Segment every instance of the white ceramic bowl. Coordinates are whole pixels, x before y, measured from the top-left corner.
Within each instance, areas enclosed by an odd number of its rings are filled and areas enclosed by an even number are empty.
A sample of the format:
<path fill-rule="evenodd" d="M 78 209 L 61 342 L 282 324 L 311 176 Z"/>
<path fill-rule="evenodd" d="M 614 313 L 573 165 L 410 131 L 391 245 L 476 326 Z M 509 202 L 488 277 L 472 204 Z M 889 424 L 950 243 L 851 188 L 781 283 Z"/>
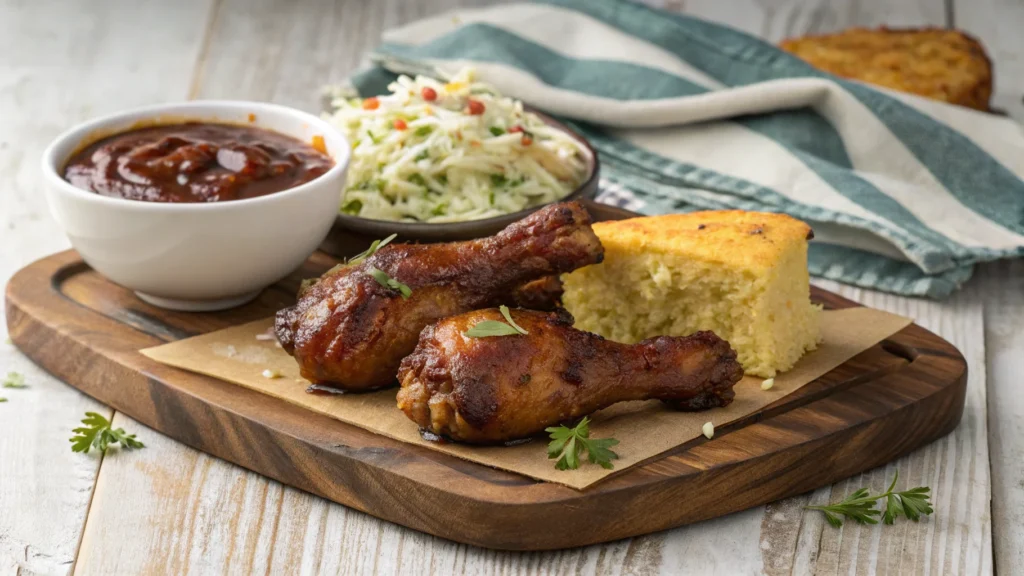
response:
<path fill-rule="evenodd" d="M 325 238 L 337 214 L 349 159 L 350 145 L 338 131 L 314 115 L 278 105 L 237 101 L 197 101 L 141 108 L 90 121 L 61 134 L 45 151 L 42 162 L 48 203 L 54 217 L 85 261 L 102 275 L 136 292 L 140 298 L 157 306 L 179 310 L 198 311 L 215 310 L 240 305 L 256 297 L 261 290 L 297 269 Z M 255 198 L 211 203 L 157 203 L 107 197 L 75 187 L 62 178 L 63 167 L 70 156 L 85 144 L 154 119 L 158 122 L 205 121 L 248 124 L 307 141 L 320 134 L 336 166 L 316 179 L 292 189 Z"/>

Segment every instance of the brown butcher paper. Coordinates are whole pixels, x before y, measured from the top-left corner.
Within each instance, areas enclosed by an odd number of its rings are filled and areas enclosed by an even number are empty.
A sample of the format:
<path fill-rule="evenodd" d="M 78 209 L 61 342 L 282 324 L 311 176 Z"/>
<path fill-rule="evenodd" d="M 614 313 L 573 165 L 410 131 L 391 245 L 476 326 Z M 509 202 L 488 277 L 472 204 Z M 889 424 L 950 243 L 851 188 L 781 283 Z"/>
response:
<path fill-rule="evenodd" d="M 709 421 L 717 428 L 751 414 L 803 386 L 912 323 L 910 319 L 868 308 L 823 311 L 821 346 L 803 357 L 792 370 L 777 376 L 770 390 L 762 390 L 763 378 L 747 377 L 737 384 L 735 400 L 729 406 L 695 413 L 673 411 L 658 401 L 621 403 L 592 415 L 591 438 L 615 437 L 620 443 L 612 449 L 620 455 L 611 471 L 585 461 L 585 454 L 578 470 L 558 471 L 546 453 L 546 439 L 539 438 L 517 446 L 480 447 L 427 441 L 421 438 L 417 426 L 396 408 L 396 388 L 370 393 L 338 395 L 307 394 L 309 383 L 301 378 L 295 360 L 264 335 L 273 324 L 270 318 L 140 351 L 146 356 L 162 363 L 229 381 L 379 434 L 446 453 L 478 463 L 579 489 L 702 435 L 702 426 Z M 268 378 L 263 372 L 280 373 L 279 378 Z"/>

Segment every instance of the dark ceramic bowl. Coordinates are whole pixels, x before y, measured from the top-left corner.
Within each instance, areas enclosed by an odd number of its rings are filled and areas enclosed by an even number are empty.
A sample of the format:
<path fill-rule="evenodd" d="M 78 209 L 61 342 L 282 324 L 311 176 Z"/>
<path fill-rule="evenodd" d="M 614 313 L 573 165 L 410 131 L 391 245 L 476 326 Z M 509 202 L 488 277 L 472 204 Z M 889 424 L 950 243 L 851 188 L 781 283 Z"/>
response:
<path fill-rule="evenodd" d="M 366 249 L 372 241 L 396 234 L 398 242 L 419 242 L 426 243 L 468 240 L 493 235 L 512 223 L 521 219 L 542 207 L 541 205 L 516 212 L 490 218 L 453 223 L 414 223 L 369 219 L 339 213 L 328 237 L 319 248 L 332 256 L 345 257 L 356 254 Z M 544 114 L 530 109 L 548 124 L 562 130 L 581 143 L 589 153 L 589 174 L 582 184 L 574 191 L 558 201 L 581 200 L 592 200 L 598 192 L 599 162 L 596 153 L 587 140 L 564 124 Z"/>

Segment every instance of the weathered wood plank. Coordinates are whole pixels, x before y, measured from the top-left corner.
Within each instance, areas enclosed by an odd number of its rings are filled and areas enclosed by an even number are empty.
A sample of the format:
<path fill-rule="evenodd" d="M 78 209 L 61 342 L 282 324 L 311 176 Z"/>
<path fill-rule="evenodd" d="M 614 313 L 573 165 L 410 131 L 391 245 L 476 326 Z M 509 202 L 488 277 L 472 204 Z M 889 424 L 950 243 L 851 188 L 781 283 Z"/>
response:
<path fill-rule="evenodd" d="M 1024 371 L 1024 269 L 1024 262 L 1018 261 L 991 264 L 980 267 L 978 282 L 985 299 L 985 330 L 988 382 L 988 425 L 992 482 L 993 549 L 996 573 L 1011 574 L 1024 565 L 1024 396 L 1021 392 L 1021 375 Z"/>
<path fill-rule="evenodd" d="M 1024 330 L 1024 267 L 1017 261 L 979 266 L 978 282 L 985 299 L 986 348 L 988 363 L 988 412 L 992 483 L 993 543 L 996 571 L 1005 574 L 1018 572 L 1024 564 L 1024 430 L 1024 400 L 1021 394 L 1020 376 L 1024 369 Z M 1024 123 L 1024 43 L 1019 32 L 1024 28 L 1024 4 L 1011 0 L 954 0 L 954 25 L 976 36 L 985 47 L 993 61 L 995 87 L 992 107 L 1006 112 L 1019 123 Z"/>
<path fill-rule="evenodd" d="M 184 97 L 207 7 L 205 0 L 172 4 L 107 0 L 71 4 L 57 1 L 7 2 L 0 9 L 0 130 L 0 282 L 4 284 L 17 269 L 44 255 L 67 248 L 67 240 L 46 212 L 38 163 L 43 149 L 58 133 L 90 117 L 144 104 Z M 66 574 L 75 557 L 101 458 L 71 453 L 67 438 L 87 409 L 111 415 L 110 410 L 44 373 L 7 344 L 0 344 L 0 375 L 12 370 L 25 374 L 30 389 L 0 391 L 10 401 L 0 404 L 0 574 Z M 6 324 L 0 317 L 0 341 L 6 340 Z"/>
<path fill-rule="evenodd" d="M 696 566 L 725 573 L 758 571 L 758 510 L 752 510 L 724 520 L 674 531 L 676 544 L 666 556 L 664 535 L 660 534 L 580 550 L 540 554 L 502 553 L 467 547 L 399 527 L 277 484 L 149 432 L 145 433 L 151 448 L 108 461 L 102 472 L 77 572 L 84 574 L 144 570 L 150 556 L 195 573 L 228 567 L 236 573 L 342 572 L 411 573 L 428 569 L 432 573 L 530 573 L 651 574 L 659 572 L 664 557 L 673 566 L 687 565 L 687 543 L 701 543 L 706 551 Z M 240 9 L 228 1 L 220 9 L 213 36 L 198 67 L 194 97 L 267 99 L 314 110 L 318 104 L 316 89 L 324 82 L 343 78 L 359 64 L 366 49 L 375 44 L 381 29 L 450 7 L 458 2 L 397 2 L 318 4 L 317 8 L 267 1 Z M 715 551 L 712 544 L 722 541 L 743 542 L 743 553 Z M 106 503 L 115 499 L 137 503 L 133 510 Z M 174 482 L 187 473 L 188 482 Z M 148 519 L 140 523 L 125 516 Z"/>
<path fill-rule="evenodd" d="M 942 523 L 954 496 L 973 486 L 960 478 L 948 451 L 978 446 L 957 440 L 940 455 L 943 440 L 923 450 L 930 459 L 912 461 L 918 453 L 896 464 L 905 475 L 914 467 L 920 479 L 928 469 L 946 483 L 931 486 L 945 494 L 934 519 L 920 525 L 926 532 L 908 535 L 908 525 L 833 532 L 817 514 L 802 514 L 800 498 L 670 532 L 586 549 L 540 554 L 500 553 L 465 547 L 414 532 L 290 489 L 184 447 L 152 432 L 144 432 L 150 449 L 106 460 L 97 488 L 96 503 L 87 528 L 90 547 L 83 547 L 80 573 L 130 572 L 145 568 L 150 555 L 188 572 L 224 571 L 277 573 L 294 569 L 306 573 L 344 571 L 466 573 L 704 573 L 797 573 L 866 570 L 901 572 L 892 562 L 906 545 L 928 560 L 915 565 L 922 569 L 948 567 L 965 571 L 979 562 L 960 558 L 953 529 L 985 535 L 988 527 Z M 315 110 L 317 85 L 347 75 L 382 28 L 437 11 L 437 1 L 413 3 L 356 3 L 305 5 L 306 17 L 284 2 L 264 2 L 238 9 L 227 1 L 201 66 L 194 96 L 266 99 Z M 727 12 L 716 3 L 668 1 L 672 4 L 777 40 L 785 36 L 838 29 L 850 25 L 905 25 L 942 24 L 941 2 L 898 3 L 894 13 L 879 13 L 865 3 L 765 2 L 754 5 L 755 12 L 730 5 Z M 923 309 L 914 301 L 845 290 L 866 303 L 902 313 L 923 313 L 922 320 L 948 338 L 964 332 L 955 342 L 972 358 L 982 355 L 978 302 L 949 306 L 930 303 Z M 858 481 L 802 497 L 817 502 L 840 497 Z M 859 481 L 877 487 L 890 472 L 874 472 Z M 972 360 L 972 390 L 979 388 L 976 361 Z M 141 428 L 118 415 L 119 426 Z M 116 503 L 137 503 L 131 510 Z M 977 421 L 977 398 L 971 406 Z"/>
<path fill-rule="evenodd" d="M 497 552 L 461 545 L 381 521 L 367 515 L 287 487 L 185 447 L 119 414 L 115 423 L 139 434 L 148 444 L 144 451 L 108 455 L 99 479 L 75 574 L 173 573 L 178 574 L 335 574 L 503 574 L 510 571 L 521 574 L 657 574 L 664 548 L 659 535 L 581 549 L 544 553 Z M 708 550 L 705 556 L 717 556 L 728 565 L 731 553 L 713 548 L 715 540 L 730 537 L 727 530 L 691 531 L 694 541 L 679 532 L 680 541 L 702 542 Z M 676 554 L 673 562 L 687 561 L 685 554 Z M 756 541 L 743 549 L 756 552 Z"/>
<path fill-rule="evenodd" d="M 818 281 L 814 283 L 870 306 L 913 317 L 920 324 L 944 337 L 959 348 L 968 361 L 969 371 L 967 400 L 962 421 L 952 434 L 884 467 L 834 485 L 830 494 L 823 490 L 794 499 L 799 504 L 837 501 L 859 487 L 868 486 L 874 491 L 883 491 L 897 469 L 901 473 L 900 487 L 926 485 L 932 487 L 935 515 L 917 524 L 903 522 L 893 526 L 860 526 L 848 523 L 842 530 L 835 530 L 823 522 L 819 514 L 806 512 L 802 518 L 809 526 L 791 520 L 774 528 L 799 535 L 793 565 L 795 573 L 836 574 L 857 572 L 904 574 L 942 573 L 988 574 L 992 572 L 992 543 L 990 499 L 989 452 L 987 421 L 984 309 L 986 297 L 976 281 L 946 302 L 911 299 L 843 286 L 832 282 Z M 792 510 L 788 501 L 767 505 L 766 517 L 773 513 L 775 507 Z"/>
<path fill-rule="evenodd" d="M 725 2 L 714 0 L 644 0 L 649 4 L 681 11 L 726 24 L 773 42 L 789 37 L 812 33 L 827 33 L 855 26 L 874 27 L 884 25 L 894 27 L 917 26 L 946 26 L 945 6 L 943 0 L 904 0 L 897 2 L 878 0 L 740 0 Z"/>
<path fill-rule="evenodd" d="M 1024 54 L 1020 31 L 1024 25 L 1024 4 L 1014 0 L 951 0 L 953 7 L 953 22 L 954 26 L 974 35 L 987 50 L 994 66 L 994 81 L 993 108 L 1006 112 L 1020 123 L 1024 123 Z"/>
<path fill-rule="evenodd" d="M 990 514 L 988 509 L 988 444 L 985 439 L 985 330 L 983 329 L 982 305 L 986 300 L 976 282 L 950 302 L 936 303 L 889 296 L 827 282 L 818 282 L 826 288 L 875 307 L 914 317 L 922 324 L 949 339 L 965 353 L 971 366 L 969 398 L 961 428 L 944 439 L 882 469 L 834 486 L 767 506 L 762 519 L 763 568 L 767 574 L 793 574 L 845 572 L 922 573 L 988 573 L 992 570 Z M 667 3 L 719 20 L 774 41 L 796 34 L 830 32 L 851 26 L 947 26 L 944 2 L 773 2 L 752 0 L 737 7 L 736 3 L 687 0 Z M 829 527 L 818 513 L 802 513 L 802 505 L 832 502 L 861 486 L 884 489 L 894 470 L 901 469 L 905 481 L 934 487 L 937 516 L 918 525 L 907 523 L 893 527 L 849 527 L 837 531 Z M 1017 521 L 1024 512 L 1006 512 L 1007 517 L 996 526 L 1009 534 L 1005 547 L 1021 555 L 1021 530 L 1005 529 L 1006 524 Z M 1010 486 L 1010 480 L 1023 475 L 1011 453 L 1003 461 L 1008 462 L 1006 490 L 1018 488 L 1007 504 L 1020 494 L 1019 486 Z M 1016 40 L 1012 23 L 1002 23 L 1003 38 Z M 995 26 L 998 20 L 992 9 L 982 20 L 986 26 Z M 958 6 L 978 17 L 974 3 L 965 1 Z M 1017 60 L 1017 55 L 994 54 L 997 62 Z M 1004 430 L 1000 442 L 1021 430 Z M 1005 567 L 1020 565 L 1021 558 L 1006 561 Z M 1006 442 L 1019 452 L 1021 443 Z M 1024 74 L 1009 74 L 1012 82 Z M 1020 299 L 1003 307 L 1020 306 Z"/>

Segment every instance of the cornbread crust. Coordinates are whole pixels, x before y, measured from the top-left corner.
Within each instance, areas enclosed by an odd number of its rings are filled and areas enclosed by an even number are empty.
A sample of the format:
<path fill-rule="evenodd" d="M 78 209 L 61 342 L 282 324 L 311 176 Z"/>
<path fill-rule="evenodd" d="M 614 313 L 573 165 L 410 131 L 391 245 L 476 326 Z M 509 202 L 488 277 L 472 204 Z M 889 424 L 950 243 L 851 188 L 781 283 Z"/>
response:
<path fill-rule="evenodd" d="M 594 224 L 593 228 L 606 250 L 604 263 L 585 267 L 563 277 L 565 285 L 564 306 L 574 315 L 578 327 L 621 342 L 635 342 L 658 335 L 682 336 L 701 330 L 710 330 L 729 341 L 747 373 L 769 378 L 793 366 L 803 353 L 816 347 L 819 337 L 820 307 L 810 304 L 807 262 L 807 242 L 813 235 L 810 226 L 786 215 L 740 211 L 712 211 L 639 218 Z"/>
<path fill-rule="evenodd" d="M 988 112 L 993 83 L 991 62 L 982 45 L 974 38 L 960 31 L 935 28 L 903 29 L 882 29 L 853 28 L 834 34 L 807 36 L 784 40 L 779 46 L 820 69 L 835 75 Z"/>

